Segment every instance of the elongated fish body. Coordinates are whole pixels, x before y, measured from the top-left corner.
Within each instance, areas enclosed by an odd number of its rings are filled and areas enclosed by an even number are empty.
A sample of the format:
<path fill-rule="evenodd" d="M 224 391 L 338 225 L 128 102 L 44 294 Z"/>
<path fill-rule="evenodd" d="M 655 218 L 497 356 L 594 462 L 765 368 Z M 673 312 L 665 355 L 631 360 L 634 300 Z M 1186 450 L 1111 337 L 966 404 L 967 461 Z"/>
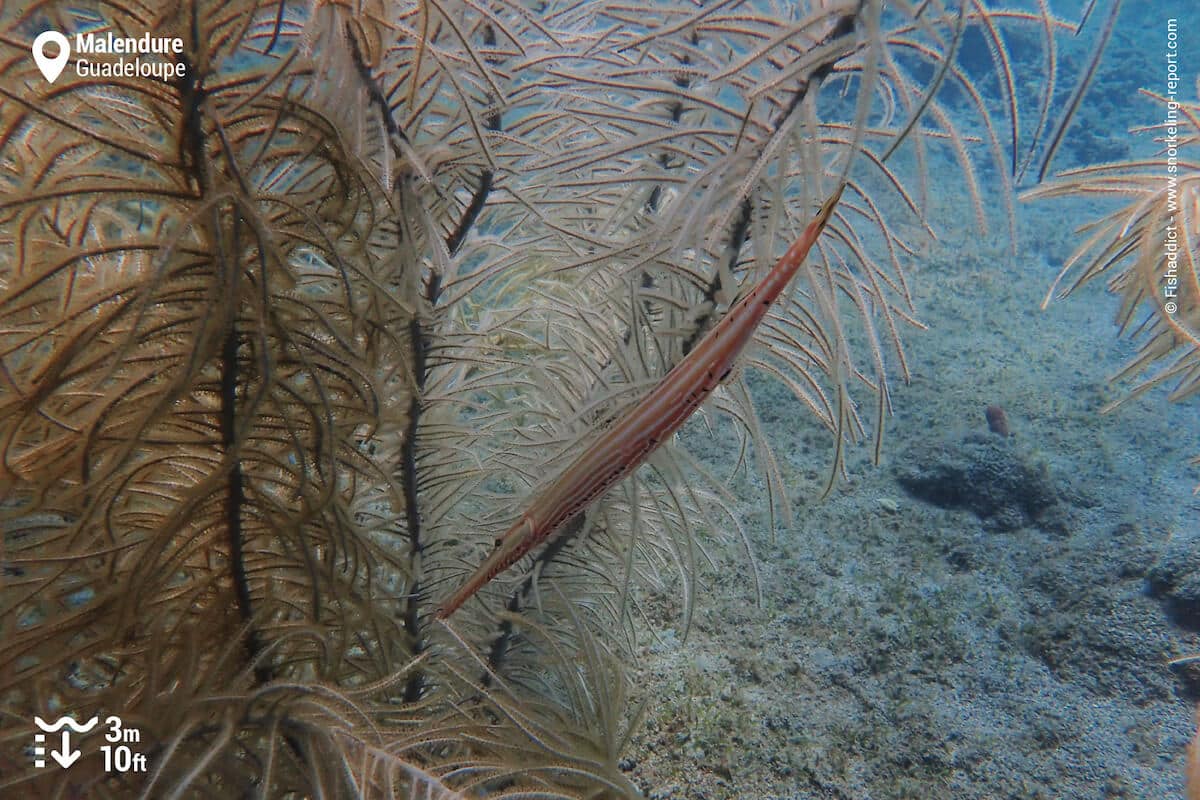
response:
<path fill-rule="evenodd" d="M 437 619 L 446 619 L 481 588 L 554 533 L 578 513 L 639 467 L 662 442 L 672 435 L 728 376 L 770 307 L 793 278 L 828 221 L 844 187 L 839 187 L 777 264 L 732 308 L 660 382 L 591 444 L 547 489 L 539 493 L 530 506 L 504 534 L 497 538 L 495 550 L 436 612 Z"/>

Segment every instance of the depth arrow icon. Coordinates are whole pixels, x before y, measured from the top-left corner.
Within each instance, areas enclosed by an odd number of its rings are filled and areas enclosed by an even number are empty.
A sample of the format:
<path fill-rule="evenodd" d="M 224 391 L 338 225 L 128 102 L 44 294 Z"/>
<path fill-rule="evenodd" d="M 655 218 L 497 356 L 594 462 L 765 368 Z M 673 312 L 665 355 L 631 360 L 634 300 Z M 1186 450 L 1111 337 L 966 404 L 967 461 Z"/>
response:
<path fill-rule="evenodd" d="M 80 751 L 72 749 L 68 730 L 64 729 L 61 733 L 61 752 L 57 750 L 52 750 L 50 754 L 63 769 L 68 768 L 77 760 L 81 757 Z"/>

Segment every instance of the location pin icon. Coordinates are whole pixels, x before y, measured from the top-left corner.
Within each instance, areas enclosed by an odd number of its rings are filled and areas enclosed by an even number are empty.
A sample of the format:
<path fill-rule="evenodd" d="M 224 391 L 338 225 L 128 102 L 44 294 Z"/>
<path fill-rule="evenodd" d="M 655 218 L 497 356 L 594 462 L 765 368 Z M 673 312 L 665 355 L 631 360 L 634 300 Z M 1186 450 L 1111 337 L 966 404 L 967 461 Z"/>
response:
<path fill-rule="evenodd" d="M 70 49 L 68 39 L 62 34 L 56 31 L 48 30 L 37 36 L 32 45 L 32 52 L 35 62 L 47 81 L 53 83 L 59 76 L 66 65 L 70 55 Z M 45 48 L 48 43 L 55 43 L 58 48 L 58 55 L 49 58 L 45 53 Z"/>

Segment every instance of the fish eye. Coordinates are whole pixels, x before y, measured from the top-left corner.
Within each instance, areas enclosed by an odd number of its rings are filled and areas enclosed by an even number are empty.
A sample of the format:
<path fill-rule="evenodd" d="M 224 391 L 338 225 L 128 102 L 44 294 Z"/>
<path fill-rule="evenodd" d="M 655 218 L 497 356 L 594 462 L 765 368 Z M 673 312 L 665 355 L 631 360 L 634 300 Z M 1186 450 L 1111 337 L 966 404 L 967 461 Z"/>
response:
<path fill-rule="evenodd" d="M 496 536 L 494 540 L 494 545 L 497 549 L 501 547 L 503 543 L 503 536 Z"/>

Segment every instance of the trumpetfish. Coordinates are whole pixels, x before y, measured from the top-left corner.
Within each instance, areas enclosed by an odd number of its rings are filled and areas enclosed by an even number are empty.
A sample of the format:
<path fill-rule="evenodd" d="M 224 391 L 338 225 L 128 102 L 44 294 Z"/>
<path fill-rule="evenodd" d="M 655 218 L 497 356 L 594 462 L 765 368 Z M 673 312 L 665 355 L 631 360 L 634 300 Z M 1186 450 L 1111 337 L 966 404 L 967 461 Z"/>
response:
<path fill-rule="evenodd" d="M 771 306 L 789 284 L 824 229 L 845 188 L 843 183 L 826 201 L 798 239 L 756 285 L 732 306 L 725 316 L 644 397 L 617 418 L 548 488 L 538 494 L 522 515 L 495 542 L 494 550 L 453 594 L 438 607 L 435 617 L 445 620 L 490 581 L 509 568 L 531 550 L 551 537 L 567 522 L 639 467 L 660 444 L 672 435 L 731 373 L 735 363 Z"/>

